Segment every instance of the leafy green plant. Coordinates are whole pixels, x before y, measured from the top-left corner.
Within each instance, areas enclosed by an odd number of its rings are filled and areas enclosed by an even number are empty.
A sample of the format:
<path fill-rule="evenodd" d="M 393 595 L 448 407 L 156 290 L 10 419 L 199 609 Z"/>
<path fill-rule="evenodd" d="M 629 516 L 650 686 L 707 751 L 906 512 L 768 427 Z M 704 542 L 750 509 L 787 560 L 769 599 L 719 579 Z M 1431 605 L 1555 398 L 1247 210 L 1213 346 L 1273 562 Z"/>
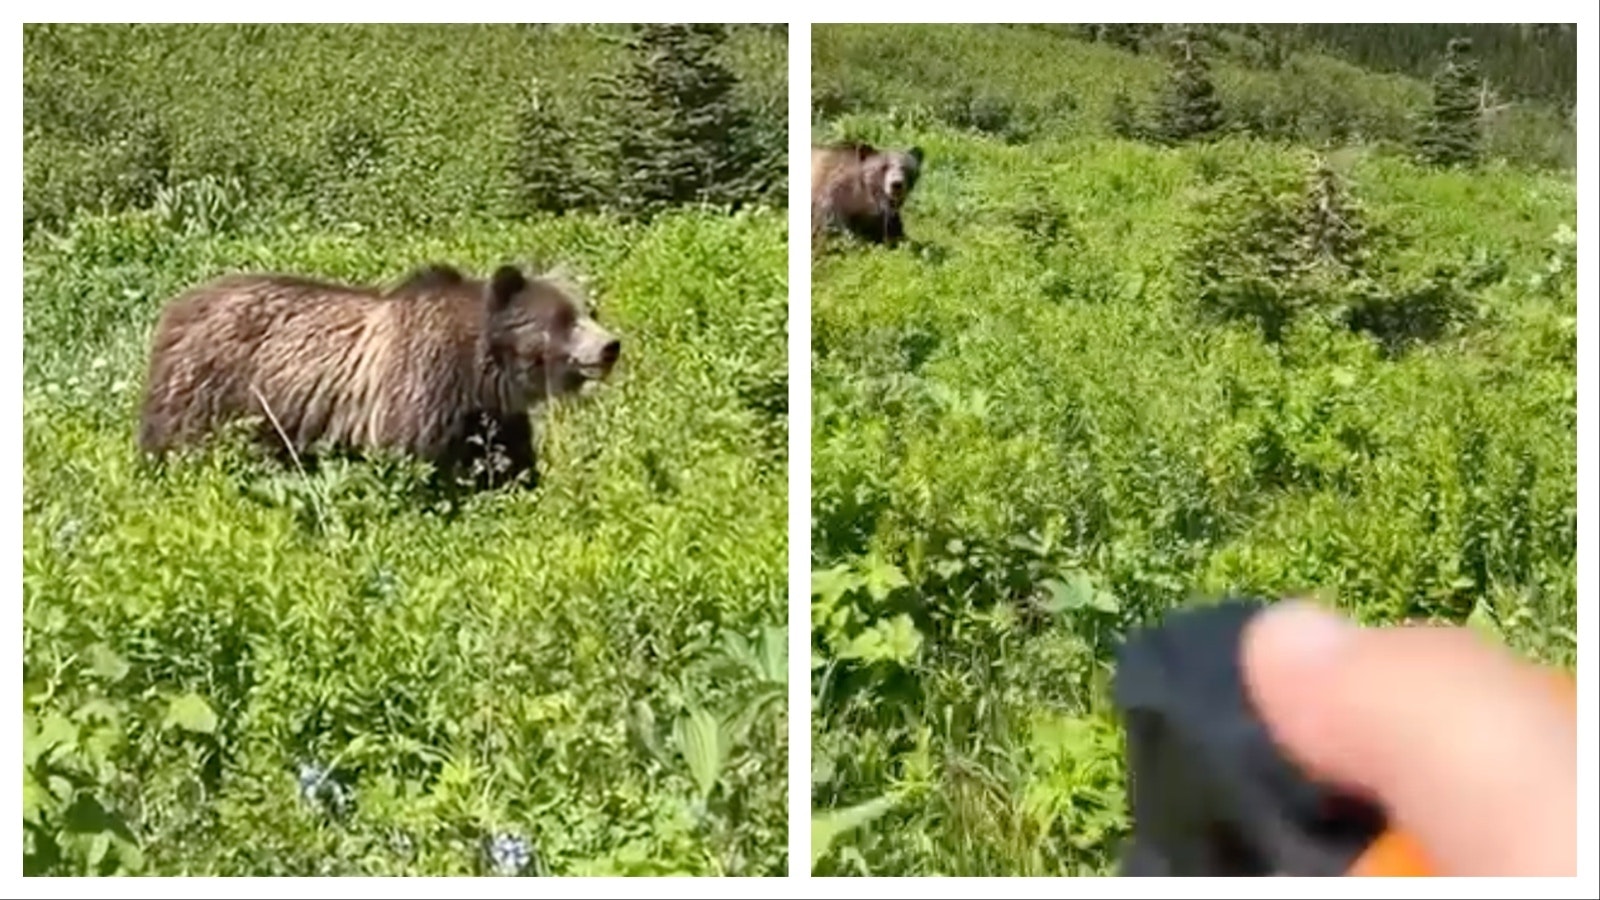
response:
<path fill-rule="evenodd" d="M 814 870 L 819 860 L 827 855 L 839 837 L 851 830 L 869 824 L 891 810 L 895 801 L 890 797 L 881 797 L 846 809 L 813 815 L 811 825 L 811 865 Z"/>
<path fill-rule="evenodd" d="M 88 702 L 69 717 L 28 699 L 23 719 L 23 784 L 24 867 L 27 874 L 36 875 L 62 871 L 78 875 L 138 874 L 146 865 L 140 839 L 118 809 L 116 755 L 127 737 L 122 726 L 124 710 L 103 700 Z M 98 668 L 113 682 L 126 673 L 126 664 L 101 644 L 90 649 Z"/>

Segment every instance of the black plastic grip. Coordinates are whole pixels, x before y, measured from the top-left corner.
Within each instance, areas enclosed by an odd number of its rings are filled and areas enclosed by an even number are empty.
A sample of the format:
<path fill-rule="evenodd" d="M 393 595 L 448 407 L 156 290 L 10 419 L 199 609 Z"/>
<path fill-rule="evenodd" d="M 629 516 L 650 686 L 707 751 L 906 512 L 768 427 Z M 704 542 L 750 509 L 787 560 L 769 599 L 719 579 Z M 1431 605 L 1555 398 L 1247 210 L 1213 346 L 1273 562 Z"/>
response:
<path fill-rule="evenodd" d="M 1315 785 L 1282 754 L 1251 707 L 1242 678 L 1240 653 L 1243 628 L 1265 605 L 1250 599 L 1228 599 L 1219 604 L 1177 609 L 1156 625 L 1134 633 L 1119 651 L 1113 694 L 1126 728 L 1133 835 L 1123 861 L 1123 876 L 1343 876 L 1385 827 L 1384 815 L 1375 806 Z"/>

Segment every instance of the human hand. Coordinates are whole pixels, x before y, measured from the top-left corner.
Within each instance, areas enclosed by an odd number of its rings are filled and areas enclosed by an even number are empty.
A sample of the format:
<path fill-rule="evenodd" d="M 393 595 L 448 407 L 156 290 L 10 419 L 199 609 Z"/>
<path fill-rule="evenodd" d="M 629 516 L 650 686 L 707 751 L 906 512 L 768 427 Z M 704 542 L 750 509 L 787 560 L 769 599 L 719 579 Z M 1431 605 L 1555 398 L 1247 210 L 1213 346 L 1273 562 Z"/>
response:
<path fill-rule="evenodd" d="M 1245 685 L 1266 725 L 1285 752 L 1314 777 L 1369 798 L 1386 810 L 1393 828 L 1411 835 L 1436 874 L 1446 876 L 1575 876 L 1577 872 L 1577 748 L 1575 687 L 1487 642 L 1469 629 L 1446 627 L 1362 628 L 1309 604 L 1289 602 L 1265 610 L 1244 632 L 1243 663 Z"/>

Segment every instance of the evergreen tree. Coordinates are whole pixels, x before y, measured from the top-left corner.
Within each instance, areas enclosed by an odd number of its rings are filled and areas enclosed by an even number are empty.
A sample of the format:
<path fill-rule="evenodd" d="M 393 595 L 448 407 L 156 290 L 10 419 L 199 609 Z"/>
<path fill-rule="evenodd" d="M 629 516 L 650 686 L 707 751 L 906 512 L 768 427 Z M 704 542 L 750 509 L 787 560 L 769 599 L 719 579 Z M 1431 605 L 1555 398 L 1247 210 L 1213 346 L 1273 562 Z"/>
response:
<path fill-rule="evenodd" d="M 1099 23 L 1074 26 L 1073 36 L 1092 43 L 1102 42 L 1136 54 L 1140 51 L 1141 30 L 1145 26 L 1130 24 L 1112 24 Z"/>
<path fill-rule="evenodd" d="M 1099 36 L 1104 41 L 1129 52 L 1136 54 L 1140 52 L 1143 41 L 1146 36 L 1147 26 L 1140 24 L 1104 24 L 1099 27 Z"/>
<path fill-rule="evenodd" d="M 1290 37 L 1281 32 L 1275 31 L 1261 31 L 1260 38 L 1262 49 L 1262 62 L 1265 68 L 1274 71 L 1282 70 L 1287 63 L 1291 53 Z"/>
<path fill-rule="evenodd" d="M 737 104 L 735 75 L 716 58 L 726 40 L 726 27 L 718 24 L 647 24 L 639 27 L 625 42 L 630 58 L 620 74 L 602 79 L 600 95 L 610 114 L 607 124 L 617 203 L 623 213 L 646 217 L 666 206 L 700 202 L 736 203 L 751 186 L 746 184 L 755 167 L 749 148 L 750 116 Z"/>
<path fill-rule="evenodd" d="M 1207 136 L 1217 131 L 1222 123 L 1221 104 L 1212 83 L 1201 37 L 1192 26 L 1183 26 L 1171 44 L 1172 68 L 1165 92 L 1157 109 L 1156 136 L 1169 143 L 1177 143 Z"/>
<path fill-rule="evenodd" d="M 1470 38 L 1454 38 L 1448 44 L 1446 58 L 1433 80 L 1433 100 L 1431 112 L 1423 127 L 1419 148 L 1422 158 L 1430 164 L 1442 166 L 1469 165 L 1477 161 L 1482 137 L 1477 96 L 1479 73 L 1477 62 L 1473 57 Z"/>
<path fill-rule="evenodd" d="M 1352 303 L 1363 304 L 1374 291 L 1373 280 L 1378 270 L 1372 263 L 1371 246 L 1380 235 L 1365 224 L 1363 211 L 1326 157 L 1317 159 L 1301 186 L 1272 176 L 1242 175 L 1223 183 L 1203 204 L 1185 260 L 1202 310 L 1223 318 L 1255 321 L 1268 341 L 1277 342 L 1291 322 L 1308 315 L 1338 321 L 1346 315 Z"/>
<path fill-rule="evenodd" d="M 1126 139 L 1140 139 L 1144 135 L 1138 120 L 1137 111 L 1130 97 L 1123 90 L 1118 90 L 1112 97 L 1107 118 L 1108 126 L 1114 135 Z"/>
<path fill-rule="evenodd" d="M 512 162 L 513 204 L 518 212 L 560 212 L 593 206 L 599 198 L 594 193 L 595 186 L 582 169 L 583 149 L 575 131 L 562 121 L 535 82 L 527 104 L 519 112 L 516 124 L 516 147 Z"/>
<path fill-rule="evenodd" d="M 1308 269 L 1321 269 L 1341 280 L 1361 275 L 1367 267 L 1367 230 L 1362 212 L 1327 159 L 1319 157 L 1309 176 L 1301 203 L 1299 248 Z"/>

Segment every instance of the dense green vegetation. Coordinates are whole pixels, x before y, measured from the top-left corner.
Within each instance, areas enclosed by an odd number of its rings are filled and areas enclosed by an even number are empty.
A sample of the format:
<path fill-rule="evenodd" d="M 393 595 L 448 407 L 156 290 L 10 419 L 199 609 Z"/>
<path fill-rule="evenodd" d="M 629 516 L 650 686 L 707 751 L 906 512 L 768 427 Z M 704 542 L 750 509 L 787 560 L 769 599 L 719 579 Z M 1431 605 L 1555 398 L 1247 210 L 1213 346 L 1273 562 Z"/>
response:
<path fill-rule="evenodd" d="M 909 128 L 919 109 L 948 124 L 977 129 L 1012 142 L 1107 133 L 1109 113 L 1123 102 L 1140 122 L 1156 117 L 1170 75 L 1171 36 L 1156 26 L 1098 26 L 1132 33 L 1101 34 L 1094 42 L 1076 38 L 1089 26 L 1059 25 L 982 26 L 971 30 L 953 48 L 943 25 L 903 25 L 888 43 L 870 29 L 831 29 L 813 39 L 813 117 L 830 121 L 848 113 L 872 113 Z M 1191 28 L 1196 42 L 1209 57 L 1225 133 L 1318 146 L 1337 146 L 1353 141 L 1391 150 L 1412 149 L 1422 133 L 1431 99 L 1429 81 L 1444 60 L 1448 42 L 1442 38 L 1415 68 L 1415 76 L 1365 70 L 1341 58 L 1307 51 L 1277 31 L 1216 26 Z M 1486 154 L 1526 165 L 1568 169 L 1576 164 L 1575 118 L 1570 104 L 1502 98 L 1495 77 L 1497 55 L 1475 43 L 1488 82 L 1483 127 Z M 1556 40 L 1548 54 L 1568 54 L 1568 71 L 1575 72 L 1574 44 Z"/>
<path fill-rule="evenodd" d="M 575 144 L 566 186 L 576 192 L 599 180 L 625 180 L 639 161 L 623 167 L 617 154 L 631 138 L 636 147 L 647 134 L 618 127 L 639 120 L 638 71 L 654 65 L 629 52 L 627 33 L 613 26 L 459 25 L 242 25 L 29 26 L 24 33 L 24 228 L 61 224 L 76 212 L 138 207 L 183 208 L 225 225 L 274 205 L 276 222 L 291 215 L 324 225 L 403 226 L 461 216 L 525 213 L 529 204 L 523 177 L 530 117 L 539 109 L 555 133 Z M 717 63 L 736 76 L 733 101 L 751 123 L 732 150 L 760 175 L 750 199 L 781 206 L 786 199 L 786 174 L 787 42 L 783 31 L 763 26 L 730 28 Z M 589 190 L 583 201 L 626 205 L 621 191 L 597 197 Z M 677 135 L 659 134 L 657 146 Z"/>
<path fill-rule="evenodd" d="M 1128 827 L 1120 726 L 1106 696 L 1113 649 L 1127 629 L 1177 605 L 1230 593 L 1320 595 L 1369 624 L 1416 618 L 1481 625 L 1537 659 L 1572 666 L 1576 639 L 1576 189 L 1572 172 L 1488 124 L 1478 165 L 1424 166 L 1410 122 L 1434 109 L 1429 81 L 1364 71 L 1330 57 L 1293 54 L 1279 69 L 1251 68 L 1221 49 L 1188 75 L 1164 53 L 1138 52 L 1043 26 L 819 26 L 813 29 L 816 135 L 925 148 L 928 162 L 905 215 L 909 243 L 896 251 L 840 244 L 813 269 L 813 826 L 819 874 L 1070 875 L 1112 872 Z M 1205 103 L 1216 100 L 1223 127 L 1161 135 L 1159 104 Z M 1264 109 L 1298 111 L 1280 130 L 1255 133 L 1240 117 Z M 1116 106 L 1135 107 L 1131 130 L 1112 121 Z M 1204 75 L 1215 89 L 1170 88 Z"/>
<path fill-rule="evenodd" d="M 556 104 L 581 96 L 578 78 L 630 71 L 599 29 L 508 27 L 137 27 L 28 28 L 25 32 L 24 455 L 24 869 L 41 874 L 770 874 L 786 871 L 786 218 L 748 195 L 740 211 L 654 208 L 647 214 L 515 215 L 518 104 L 536 74 Z M 476 272 L 528 259 L 567 262 L 592 279 L 603 319 L 626 339 L 624 359 L 609 389 L 543 416 L 539 489 L 451 497 L 431 491 L 420 466 L 393 459 L 333 466 L 305 478 L 224 442 L 161 471 L 138 458 L 133 440 L 149 330 L 164 299 L 225 270 L 260 269 L 386 283 L 426 261 L 447 261 Z M 740 91 L 783 109 L 785 36 L 766 29 L 731 29 L 728 47 Z"/>
<path fill-rule="evenodd" d="M 1491 98 L 1505 94 L 1524 100 L 1542 101 L 1571 114 L 1576 100 L 1576 24 L 1370 23 L 1300 23 L 1296 24 L 1216 24 L 1193 26 L 1230 46 L 1241 63 L 1279 69 L 1294 52 L 1322 53 L 1376 71 L 1428 78 L 1436 69 L 1442 50 L 1452 39 L 1467 38 L 1482 52 Z M 1165 25 L 1145 23 L 1131 24 L 1040 25 L 1031 27 L 1053 30 L 1093 41 L 1102 41 L 1134 53 L 1160 49 L 1165 40 Z"/>

